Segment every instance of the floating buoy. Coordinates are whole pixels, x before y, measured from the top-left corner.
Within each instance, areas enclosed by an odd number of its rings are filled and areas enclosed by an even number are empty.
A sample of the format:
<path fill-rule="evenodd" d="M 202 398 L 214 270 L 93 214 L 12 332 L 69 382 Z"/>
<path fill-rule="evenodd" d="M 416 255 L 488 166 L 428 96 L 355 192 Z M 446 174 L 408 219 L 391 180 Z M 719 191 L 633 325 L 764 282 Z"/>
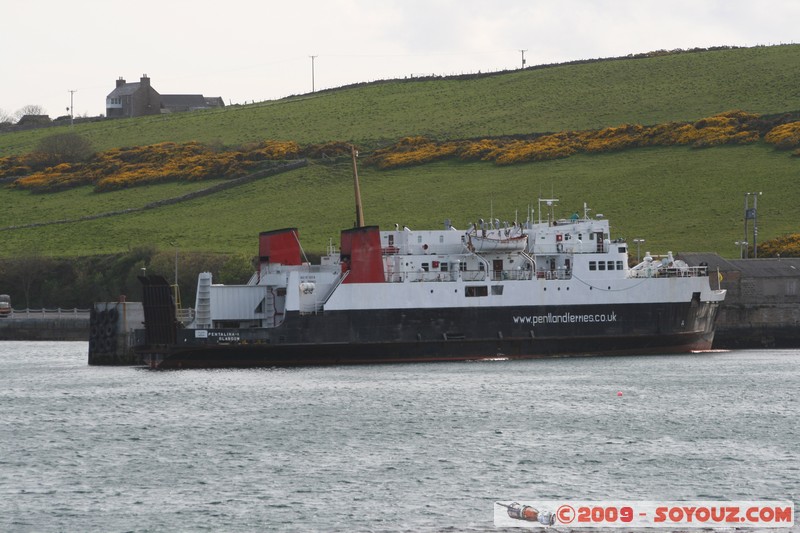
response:
<path fill-rule="evenodd" d="M 617 394 L 618 397 L 622 397 L 623 396 L 623 392 L 622 391 L 618 391 Z"/>
<path fill-rule="evenodd" d="M 508 516 L 513 519 L 539 523 L 548 526 L 554 525 L 555 521 L 555 514 L 549 511 L 540 511 L 533 507 L 526 505 L 522 505 L 517 502 L 514 502 L 508 505 L 497 501 L 496 504 L 506 508 Z"/>

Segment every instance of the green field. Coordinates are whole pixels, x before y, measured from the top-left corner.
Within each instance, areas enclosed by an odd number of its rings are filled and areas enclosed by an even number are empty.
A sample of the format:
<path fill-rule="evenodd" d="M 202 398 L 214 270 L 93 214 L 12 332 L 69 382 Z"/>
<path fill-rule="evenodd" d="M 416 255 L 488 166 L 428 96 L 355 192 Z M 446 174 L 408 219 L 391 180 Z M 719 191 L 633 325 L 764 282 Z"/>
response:
<path fill-rule="evenodd" d="M 411 134 L 456 139 L 604 127 L 624 123 L 652 124 L 677 120 L 693 120 L 736 108 L 755 113 L 772 114 L 800 111 L 800 44 L 605 61 L 513 72 L 479 78 L 387 82 L 220 110 L 76 125 L 74 129 L 90 138 L 96 149 L 188 140 L 211 141 L 232 145 L 269 138 L 309 143 L 336 140 L 353 141 L 365 151 Z M 733 242 L 741 237 L 744 192 L 764 191 L 759 203 L 759 241 L 797 231 L 799 159 L 762 144 L 697 150 L 685 147 L 639 149 L 604 155 L 581 155 L 554 161 L 499 167 L 491 164 L 449 161 L 390 171 L 360 168 L 366 222 L 388 228 L 397 223 L 416 228 L 439 227 L 447 217 L 459 228 L 482 216 L 511 220 L 541 196 L 561 198 L 560 217 L 582 210 L 583 201 L 611 220 L 614 237 L 645 238 L 651 252 L 713 251 L 732 258 L 740 252 Z M 258 231 L 296 225 L 306 251 L 319 253 L 354 221 L 350 162 L 332 165 L 313 163 L 308 167 L 181 204 L 108 218 L 10 230 L 10 226 L 65 220 L 144 205 L 158 199 L 178 196 L 213 183 L 163 184 L 98 194 L 86 187 L 60 193 L 38 194 L 6 188 L 0 190 L 0 258 L 34 253 L 62 258 L 121 252 L 144 245 L 167 249 L 175 242 L 184 250 L 256 254 Z M 0 134 L 0 155 L 26 153 L 41 137 L 65 129 L 53 128 Z"/>
<path fill-rule="evenodd" d="M 762 144 L 748 146 L 695 149 L 683 147 L 642 149 L 607 155 L 581 155 L 555 161 L 500 167 L 487 163 L 442 162 L 392 171 L 360 170 L 366 222 L 388 229 L 396 223 L 418 229 L 439 228 L 448 217 L 458 229 L 483 216 L 512 221 L 518 212 L 520 219 L 539 196 L 560 198 L 558 217 L 582 211 L 583 202 L 611 220 L 614 237 L 645 238 L 652 252 L 713 251 L 732 258 L 739 253 L 734 241 L 742 238 L 743 193 L 762 190 L 759 206 L 759 240 L 797 231 L 796 213 L 800 195 L 796 184 L 800 160 Z M 32 252 L 55 256 L 121 252 L 148 244 L 167 250 L 174 241 L 184 250 L 256 254 L 258 232 L 290 226 L 298 227 L 307 252 L 323 252 L 331 238 L 338 245 L 339 230 L 352 226 L 354 218 L 352 176 L 348 162 L 335 165 L 315 165 L 222 192 L 215 195 L 153 210 L 103 219 L 0 232 L 5 257 Z M 167 184 L 95 195 L 89 188 L 63 193 L 40 195 L 0 189 L 0 201 L 11 207 L 0 218 L 2 227 L 25 220 L 42 222 L 52 213 L 61 219 L 80 214 L 83 208 L 99 213 L 126 205 L 142 205 L 156 196 L 177 196 L 198 185 Z"/>
<path fill-rule="evenodd" d="M 753 113 L 770 114 L 800 110 L 799 74 L 800 45 L 781 46 L 685 53 L 641 59 L 623 59 L 518 71 L 474 79 L 447 79 L 385 82 L 220 110 L 116 120 L 75 126 L 75 130 L 88 136 L 98 150 L 122 146 L 133 146 L 166 141 L 220 141 L 227 145 L 269 139 L 314 143 L 335 140 L 350 141 L 368 149 L 408 135 L 428 135 L 440 138 L 465 138 L 598 128 L 626 123 L 650 124 L 697 119 L 737 108 Z M 28 152 L 41 136 L 54 132 L 49 129 L 0 135 L 0 156 Z"/>

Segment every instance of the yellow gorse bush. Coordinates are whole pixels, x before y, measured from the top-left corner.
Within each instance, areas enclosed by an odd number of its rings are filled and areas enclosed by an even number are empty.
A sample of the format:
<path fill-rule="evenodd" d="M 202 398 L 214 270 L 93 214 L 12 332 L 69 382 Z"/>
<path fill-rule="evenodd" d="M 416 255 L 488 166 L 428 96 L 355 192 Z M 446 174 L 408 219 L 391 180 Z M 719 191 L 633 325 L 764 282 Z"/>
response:
<path fill-rule="evenodd" d="M 800 122 L 791 122 L 789 123 L 780 125 L 774 128 L 767 133 L 764 138 L 765 142 L 775 145 L 779 149 L 790 149 L 800 147 Z"/>
<path fill-rule="evenodd" d="M 668 123 L 648 127 L 636 124 L 628 124 L 596 130 L 571 131 L 548 134 L 526 139 L 484 139 L 473 141 L 450 141 L 440 142 L 424 137 L 407 137 L 388 147 L 375 152 L 369 161 L 382 169 L 421 164 L 453 156 L 466 160 L 492 161 L 500 165 L 549 160 L 567 157 L 577 153 L 595 153 L 612 152 L 636 147 L 686 145 L 698 148 L 729 144 L 741 144 L 757 142 L 760 138 L 759 130 L 754 125 L 760 116 L 740 111 L 732 111 L 703 119 L 694 123 Z"/>
<path fill-rule="evenodd" d="M 420 164 L 443 159 L 457 154 L 458 142 L 437 142 L 424 137 L 405 137 L 390 147 L 385 149 L 378 150 L 367 160 L 379 168 L 384 169 Z"/>
<path fill-rule="evenodd" d="M 380 169 L 388 169 L 417 165 L 450 158 L 468 161 L 489 161 L 502 165 L 558 159 L 581 153 L 589 154 L 612 152 L 640 147 L 684 145 L 699 148 L 730 144 L 742 144 L 758 142 L 763 131 L 768 131 L 763 139 L 781 149 L 800 148 L 800 122 L 791 122 L 769 127 L 782 119 L 763 120 L 760 116 L 742 111 L 730 111 L 692 122 L 672 122 L 650 126 L 627 124 L 595 130 L 569 131 L 515 138 L 439 141 L 423 136 L 406 137 L 389 146 L 374 151 L 366 161 Z M 239 177 L 255 170 L 265 162 L 306 157 L 323 159 L 349 155 L 351 146 L 344 142 L 332 142 L 302 147 L 293 141 L 267 140 L 228 150 L 219 150 L 198 142 L 178 143 L 166 142 L 140 147 L 114 149 L 99 153 L 84 163 L 64 163 L 37 171 L 31 169 L 42 167 L 33 155 L 0 158 L 0 178 L 17 177 L 10 186 L 44 192 L 91 184 L 98 192 L 158 182 L 180 180 L 228 179 Z"/>
<path fill-rule="evenodd" d="M 800 257 L 800 233 L 795 233 L 786 235 L 773 239 L 769 240 L 758 245 L 759 257 L 776 257 L 779 255 L 782 257 Z"/>
<path fill-rule="evenodd" d="M 192 181 L 216 178 L 229 179 L 242 176 L 256 169 L 265 161 L 284 160 L 298 157 L 301 151 L 299 145 L 292 141 L 265 141 L 235 150 L 217 152 L 202 143 L 190 142 L 181 144 L 169 142 L 130 148 L 118 148 L 99 153 L 85 163 L 64 163 L 18 178 L 12 183 L 13 187 L 43 192 L 61 190 L 76 186 L 93 184 L 98 192 L 167 181 L 185 180 Z M 0 172 L 26 171 L 26 167 L 0 161 Z"/>

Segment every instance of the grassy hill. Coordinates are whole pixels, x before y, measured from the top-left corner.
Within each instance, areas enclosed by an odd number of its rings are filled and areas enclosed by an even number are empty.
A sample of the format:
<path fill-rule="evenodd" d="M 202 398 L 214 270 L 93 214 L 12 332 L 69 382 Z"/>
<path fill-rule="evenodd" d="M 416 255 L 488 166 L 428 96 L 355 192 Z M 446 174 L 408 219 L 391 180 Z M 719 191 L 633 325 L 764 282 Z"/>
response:
<path fill-rule="evenodd" d="M 96 149 L 149 144 L 165 141 L 218 141 L 230 145 L 266 139 L 293 140 L 303 144 L 338 140 L 354 142 L 365 149 L 405 136 L 427 135 L 439 138 L 464 138 L 597 128 L 625 123 L 649 124 L 696 119 L 735 108 L 762 115 L 800 110 L 800 71 L 800 45 L 782 46 L 695 52 L 636 59 L 620 59 L 526 70 L 475 78 L 450 78 L 383 82 L 250 105 L 199 112 L 117 120 L 75 126 L 75 130 L 90 137 Z M 39 138 L 53 131 L 48 129 L 0 135 L 0 155 L 29 152 Z"/>
<path fill-rule="evenodd" d="M 458 227 L 490 214 L 508 221 L 521 214 L 541 195 L 561 198 L 558 214 L 565 217 L 581 209 L 584 201 L 610 219 L 616 236 L 645 238 L 651 251 L 714 251 L 729 257 L 739 253 L 733 243 L 742 237 L 743 192 L 764 191 L 758 207 L 761 240 L 797 230 L 796 217 L 798 196 L 796 184 L 800 161 L 763 144 L 698 150 L 684 147 L 642 149 L 606 155 L 579 155 L 563 160 L 498 167 L 485 163 L 440 162 L 419 167 L 380 171 L 368 167 L 360 170 L 366 222 L 388 228 L 397 223 L 416 228 L 439 227 L 447 217 Z M 45 255 L 89 255 L 100 252 L 123 252 L 137 246 L 152 245 L 166 249 L 175 241 L 185 250 L 256 253 L 258 232 L 289 226 L 298 227 L 306 251 L 323 252 L 330 238 L 338 245 L 338 231 L 353 224 L 354 215 L 350 164 L 345 162 L 335 165 L 314 165 L 203 198 L 154 210 L 109 218 L 0 232 L 4 256 L 35 252 Z M 8 207 L 0 217 L 1 227 L 27 220 L 61 219 L 114 210 L 124 206 L 140 206 L 158 195 L 177 196 L 201 185 L 167 184 L 95 195 L 89 187 L 62 193 L 38 195 L 5 189 L 0 190 L 0 200 Z"/>
<path fill-rule="evenodd" d="M 384 82 L 222 110 L 109 121 L 75 126 L 75 130 L 89 137 L 97 149 L 172 141 L 198 140 L 233 145 L 268 138 L 302 142 L 351 141 L 368 150 L 411 134 L 453 139 L 594 128 L 625 123 L 652 124 L 677 120 L 693 120 L 737 107 L 753 113 L 776 114 L 800 110 L 800 45 L 699 52 L 548 67 L 475 78 Z M 561 160 L 498 167 L 488 163 L 443 162 L 396 170 L 360 169 L 367 223 L 390 227 L 397 223 L 419 228 L 439 225 L 447 217 L 458 227 L 490 214 L 509 221 L 541 195 L 560 197 L 562 217 L 581 210 L 584 201 L 610 219 L 616 236 L 645 238 L 652 252 L 702 250 L 733 257 L 739 253 L 733 242 L 742 238 L 743 193 L 763 190 L 759 206 L 759 240 L 798 230 L 795 219 L 800 192 L 796 184 L 800 161 L 759 142 L 753 145 L 698 150 L 685 147 L 639 149 L 604 155 L 580 155 Z M 330 239 L 338 245 L 338 231 L 353 224 L 352 181 L 349 162 L 317 164 L 203 198 L 150 211 L 99 219 L 0 231 L 0 257 L 34 253 L 55 256 L 76 256 L 120 252 L 145 244 L 167 249 L 173 241 L 183 250 L 256 253 L 258 231 L 289 226 L 298 226 L 306 251 L 322 252 Z M 157 185 L 99 194 L 86 187 L 50 195 L 0 188 L 0 228 L 61 220 L 137 206 L 208 186 L 206 182 Z M 60 128 L 0 134 L 0 155 L 28 152 L 41 137 Z"/>

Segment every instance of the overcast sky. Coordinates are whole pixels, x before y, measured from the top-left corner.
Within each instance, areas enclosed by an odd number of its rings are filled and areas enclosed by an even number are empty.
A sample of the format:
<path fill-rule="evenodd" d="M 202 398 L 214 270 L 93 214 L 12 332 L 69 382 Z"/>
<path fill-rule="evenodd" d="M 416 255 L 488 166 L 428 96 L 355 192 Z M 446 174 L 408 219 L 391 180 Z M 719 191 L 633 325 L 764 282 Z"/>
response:
<path fill-rule="evenodd" d="M 41 105 L 52 118 L 66 114 L 73 89 L 75 115 L 105 115 L 105 98 L 120 76 L 133 83 L 146 73 L 161 94 L 199 94 L 224 97 L 226 104 L 268 100 L 311 92 L 313 54 L 316 90 L 363 81 L 429 74 L 444 75 L 519 68 L 523 48 L 528 65 L 624 55 L 655 50 L 725 45 L 750 46 L 800 42 L 800 0 L 785 0 L 296 0 L 279 2 L 267 0 L 138 0 L 126 3 L 101 0 L 0 0 L 0 110 L 11 115 L 27 104 Z"/>

